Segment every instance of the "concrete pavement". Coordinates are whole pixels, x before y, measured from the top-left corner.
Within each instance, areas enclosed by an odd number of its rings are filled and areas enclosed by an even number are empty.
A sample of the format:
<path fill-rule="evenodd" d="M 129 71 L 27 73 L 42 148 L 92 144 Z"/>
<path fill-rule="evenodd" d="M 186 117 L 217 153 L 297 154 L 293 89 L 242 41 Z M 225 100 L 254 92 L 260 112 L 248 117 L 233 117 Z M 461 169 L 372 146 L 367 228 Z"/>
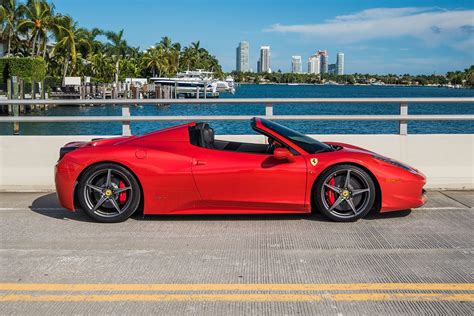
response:
<path fill-rule="evenodd" d="M 326 221 L 320 215 L 218 216 L 158 216 L 142 218 L 139 214 L 121 224 L 101 224 L 90 221 L 82 212 L 70 213 L 60 207 L 54 193 L 0 193 L 0 314 L 89 313 L 144 314 L 240 314 L 277 315 L 288 314 L 472 314 L 474 307 L 474 276 L 473 235 L 474 195 L 472 191 L 430 191 L 428 203 L 421 209 L 383 215 L 374 214 L 356 223 L 335 223 Z"/>

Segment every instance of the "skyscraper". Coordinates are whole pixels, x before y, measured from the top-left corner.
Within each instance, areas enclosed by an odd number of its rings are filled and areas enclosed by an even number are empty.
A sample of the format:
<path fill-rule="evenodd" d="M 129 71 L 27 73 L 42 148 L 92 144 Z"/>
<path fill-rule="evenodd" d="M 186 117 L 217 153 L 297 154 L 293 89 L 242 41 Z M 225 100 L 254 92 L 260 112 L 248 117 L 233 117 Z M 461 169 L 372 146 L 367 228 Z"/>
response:
<path fill-rule="evenodd" d="M 302 61 L 301 56 L 292 56 L 292 72 L 295 73 L 302 73 Z"/>
<path fill-rule="evenodd" d="M 327 73 L 328 73 L 328 58 L 329 58 L 328 54 L 326 50 L 319 50 L 316 55 L 320 57 L 320 72 L 324 74 Z"/>
<path fill-rule="evenodd" d="M 336 65 L 336 74 L 339 75 L 344 75 L 344 53 L 340 52 L 337 54 Z"/>
<path fill-rule="evenodd" d="M 319 74 L 320 72 L 320 60 L 319 56 L 315 55 L 313 55 L 309 57 L 308 62 L 308 73 L 311 74 Z"/>
<path fill-rule="evenodd" d="M 249 70 L 249 43 L 246 41 L 241 41 L 236 49 L 236 70 L 239 71 L 244 72 L 248 72 Z"/>
<path fill-rule="evenodd" d="M 259 68 L 259 72 L 271 72 L 270 61 L 270 46 L 261 46 L 260 51 Z"/>
<path fill-rule="evenodd" d="M 329 64 L 328 67 L 328 73 L 333 75 L 337 74 L 337 69 L 336 64 Z"/>

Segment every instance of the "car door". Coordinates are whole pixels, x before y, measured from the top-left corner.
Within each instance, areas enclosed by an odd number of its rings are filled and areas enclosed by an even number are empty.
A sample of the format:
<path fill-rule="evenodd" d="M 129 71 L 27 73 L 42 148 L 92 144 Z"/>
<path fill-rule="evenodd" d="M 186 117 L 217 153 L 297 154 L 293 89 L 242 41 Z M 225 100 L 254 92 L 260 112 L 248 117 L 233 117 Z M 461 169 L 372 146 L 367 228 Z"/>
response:
<path fill-rule="evenodd" d="M 193 155 L 192 171 L 201 199 L 200 207 L 214 209 L 220 212 L 224 209 L 229 209 L 229 213 L 238 212 L 269 212 L 288 211 L 301 212 L 306 210 L 310 207 L 305 204 L 307 174 L 307 168 L 305 160 L 301 155 L 295 156 L 295 162 L 275 159 L 272 155 L 247 153 L 210 149 L 193 146 Z"/>

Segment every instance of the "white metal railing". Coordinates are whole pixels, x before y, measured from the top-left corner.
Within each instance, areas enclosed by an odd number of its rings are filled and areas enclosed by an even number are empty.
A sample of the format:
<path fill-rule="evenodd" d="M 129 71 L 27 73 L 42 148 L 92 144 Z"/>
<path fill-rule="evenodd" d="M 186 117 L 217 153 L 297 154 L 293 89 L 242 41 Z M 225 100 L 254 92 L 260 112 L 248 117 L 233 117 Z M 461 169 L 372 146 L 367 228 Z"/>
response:
<path fill-rule="evenodd" d="M 260 104 L 265 105 L 265 118 L 275 120 L 326 120 L 338 121 L 342 120 L 359 121 L 399 121 L 399 134 L 404 135 L 408 134 L 407 121 L 461 121 L 474 121 L 474 115 L 467 114 L 445 115 L 408 115 L 408 104 L 413 103 L 469 103 L 474 104 L 474 98 L 470 97 L 460 98 L 254 98 L 192 99 L 132 99 L 70 100 L 0 100 L 0 105 L 9 105 L 13 106 L 26 105 L 122 105 L 122 116 L 8 116 L 0 117 L 0 123 L 21 123 L 86 122 L 122 122 L 122 135 L 131 135 L 130 123 L 138 121 L 204 121 L 209 120 L 234 121 L 248 120 L 254 116 L 245 115 L 183 116 L 130 116 L 130 105 L 151 105 L 164 104 L 168 105 L 191 104 Z M 273 115 L 273 104 L 309 104 L 322 103 L 326 104 L 343 103 L 349 104 L 354 103 L 397 103 L 400 107 L 400 115 Z"/>

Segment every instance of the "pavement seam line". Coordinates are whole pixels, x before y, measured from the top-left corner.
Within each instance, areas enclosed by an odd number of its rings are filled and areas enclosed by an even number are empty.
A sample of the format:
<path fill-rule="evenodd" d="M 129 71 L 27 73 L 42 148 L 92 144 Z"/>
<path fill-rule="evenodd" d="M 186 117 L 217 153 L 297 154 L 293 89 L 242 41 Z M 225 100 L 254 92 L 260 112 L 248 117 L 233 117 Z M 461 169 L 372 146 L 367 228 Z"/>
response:
<path fill-rule="evenodd" d="M 450 199 L 468 208 L 471 208 L 471 206 L 464 203 L 455 199 L 455 198 L 448 195 L 442 191 L 439 191 L 441 194 Z"/>
<path fill-rule="evenodd" d="M 344 291 L 367 290 L 414 290 L 437 291 L 474 291 L 474 283 L 352 283 L 330 284 L 228 284 L 69 284 L 47 283 L 0 283 L 0 291 Z"/>
<path fill-rule="evenodd" d="M 279 301 L 283 302 L 324 301 L 470 301 L 474 301 L 474 294 L 427 294 L 399 293 L 360 293 L 358 294 L 118 294 L 96 295 L 37 295 L 0 295 L 1 302 L 69 302 L 80 302 L 87 301 L 102 302 L 125 301 L 235 301 L 246 302 L 265 301 L 270 302 Z"/>

